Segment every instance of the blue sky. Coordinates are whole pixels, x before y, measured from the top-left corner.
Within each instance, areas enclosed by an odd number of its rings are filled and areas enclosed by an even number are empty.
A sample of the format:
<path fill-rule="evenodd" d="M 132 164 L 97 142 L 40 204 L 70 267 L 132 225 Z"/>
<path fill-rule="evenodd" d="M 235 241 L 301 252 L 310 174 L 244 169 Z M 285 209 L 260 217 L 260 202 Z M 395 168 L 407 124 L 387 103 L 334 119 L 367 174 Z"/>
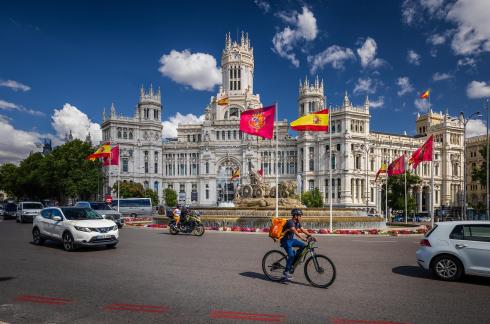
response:
<path fill-rule="evenodd" d="M 379 131 L 414 134 L 415 113 L 427 111 L 426 102 L 417 101 L 418 93 L 432 88 L 431 102 L 435 111 L 448 110 L 451 115 L 469 114 L 482 108 L 485 97 L 490 96 L 490 1 L 445 0 L 364 1 L 360 0 L 286 1 L 252 1 L 182 1 L 170 4 L 156 1 L 121 2 L 117 1 L 53 2 L 23 1 L 2 3 L 0 14 L 0 162 L 15 160 L 28 153 L 34 143 L 44 137 L 58 139 L 70 128 L 80 138 L 89 130 L 97 132 L 103 107 L 109 108 L 114 101 L 119 114 L 133 115 L 141 84 L 161 86 L 164 106 L 163 118 L 171 128 L 179 120 L 192 120 L 201 115 L 210 97 L 216 93 L 218 86 L 211 77 L 218 70 L 226 32 L 230 32 L 234 40 L 242 30 L 249 33 L 255 56 L 255 92 L 260 94 L 264 106 L 276 100 L 280 103 L 279 118 L 294 119 L 297 115 L 297 91 L 299 78 L 319 76 L 324 79 L 328 101 L 335 106 L 340 104 L 346 90 L 354 103 L 361 105 L 368 94 L 373 105 L 371 129 Z M 204 58 L 194 71 L 178 76 L 193 61 L 184 61 L 193 57 Z M 469 125 L 476 135 L 486 130 L 484 122 L 478 121 Z M 160 72 L 162 57 L 166 58 L 167 72 Z M 185 117 L 174 118 L 178 112 Z M 22 140 L 13 142 L 11 136 Z M 179 69 L 181 62 L 188 65 Z"/>

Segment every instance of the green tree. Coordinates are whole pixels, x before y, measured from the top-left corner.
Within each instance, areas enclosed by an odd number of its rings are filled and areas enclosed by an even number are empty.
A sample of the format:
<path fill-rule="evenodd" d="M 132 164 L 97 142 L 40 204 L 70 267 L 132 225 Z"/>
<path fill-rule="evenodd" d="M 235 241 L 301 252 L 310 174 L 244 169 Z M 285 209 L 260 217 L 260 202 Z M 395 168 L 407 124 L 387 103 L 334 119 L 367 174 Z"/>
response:
<path fill-rule="evenodd" d="M 150 189 L 146 189 L 144 192 L 144 197 L 147 198 L 151 198 L 152 204 L 153 206 L 157 206 L 159 204 L 159 200 L 158 195 L 154 190 Z"/>
<path fill-rule="evenodd" d="M 404 175 L 396 175 L 388 178 L 388 185 L 389 189 L 388 198 L 388 206 L 392 208 L 392 210 L 405 210 L 405 179 Z M 407 195 L 410 188 L 421 183 L 421 178 L 415 174 L 407 173 Z M 407 205 L 408 213 L 416 213 L 416 202 L 415 197 L 407 196 Z"/>
<path fill-rule="evenodd" d="M 0 166 L 0 189 L 6 192 L 8 196 L 12 196 L 18 198 L 19 196 L 19 192 L 18 187 L 16 182 L 18 178 L 17 173 L 18 167 L 11 163 L 7 163 Z"/>
<path fill-rule="evenodd" d="M 165 203 L 167 207 L 173 207 L 177 205 L 177 193 L 171 188 L 166 188 L 164 191 L 164 197 Z"/>
<path fill-rule="evenodd" d="M 48 197 L 56 197 L 61 202 L 65 202 L 67 198 L 89 199 L 97 192 L 100 168 L 100 161 L 89 161 L 84 158 L 93 152 L 93 148 L 89 144 L 79 140 L 73 140 L 55 148 L 50 154 L 43 159 L 40 168 L 41 183 L 45 191 L 44 195 Z"/>
<path fill-rule="evenodd" d="M 323 207 L 323 199 L 321 194 L 318 188 L 313 189 L 315 190 L 311 190 L 302 194 L 301 199 L 302 203 L 307 207 L 311 208 L 312 207 Z"/>
<path fill-rule="evenodd" d="M 484 160 L 479 167 L 475 168 L 473 168 L 472 173 L 472 181 L 477 181 L 483 186 L 487 185 L 486 184 L 486 154 L 485 147 L 479 151 Z M 488 145 L 487 145 L 486 149 L 490 149 Z"/>
<path fill-rule="evenodd" d="M 119 191 L 120 197 L 125 198 L 139 198 L 146 197 L 145 194 L 145 190 L 142 184 L 141 183 L 129 182 L 120 182 L 120 186 Z M 118 188 L 117 187 L 117 182 L 116 182 L 113 187 L 113 192 L 117 192 Z"/>

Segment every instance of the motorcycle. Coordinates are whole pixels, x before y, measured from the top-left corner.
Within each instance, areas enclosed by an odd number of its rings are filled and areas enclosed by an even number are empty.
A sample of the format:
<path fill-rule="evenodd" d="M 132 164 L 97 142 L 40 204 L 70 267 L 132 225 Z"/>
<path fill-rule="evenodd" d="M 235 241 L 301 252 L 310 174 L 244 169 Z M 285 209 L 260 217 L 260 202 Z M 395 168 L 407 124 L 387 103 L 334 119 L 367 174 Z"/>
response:
<path fill-rule="evenodd" d="M 172 216 L 169 225 L 169 230 L 170 234 L 175 235 L 179 233 L 190 233 L 196 236 L 201 236 L 204 234 L 205 230 L 204 226 L 201 221 L 199 212 L 192 211 L 187 215 L 187 219 L 184 225 L 179 222 L 179 216 Z"/>

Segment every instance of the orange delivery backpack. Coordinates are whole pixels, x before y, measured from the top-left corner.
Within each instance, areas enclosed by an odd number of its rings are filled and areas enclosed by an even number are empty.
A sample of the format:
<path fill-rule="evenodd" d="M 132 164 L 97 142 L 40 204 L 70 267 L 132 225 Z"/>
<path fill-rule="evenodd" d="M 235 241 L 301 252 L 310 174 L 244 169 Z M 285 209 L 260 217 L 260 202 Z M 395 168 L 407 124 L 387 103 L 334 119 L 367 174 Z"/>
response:
<path fill-rule="evenodd" d="M 281 239 L 283 235 L 283 228 L 287 221 L 287 219 L 283 218 L 273 218 L 272 220 L 272 224 L 269 230 L 269 237 L 270 237 L 275 240 L 277 239 Z"/>

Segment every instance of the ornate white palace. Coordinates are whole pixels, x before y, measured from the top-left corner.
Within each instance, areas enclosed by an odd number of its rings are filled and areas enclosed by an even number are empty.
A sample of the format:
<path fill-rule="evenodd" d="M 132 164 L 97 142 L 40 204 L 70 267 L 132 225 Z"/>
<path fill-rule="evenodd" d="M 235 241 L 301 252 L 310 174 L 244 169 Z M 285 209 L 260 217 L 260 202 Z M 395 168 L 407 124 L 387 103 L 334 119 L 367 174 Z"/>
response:
<path fill-rule="evenodd" d="M 303 192 L 318 187 L 324 196 L 326 205 L 332 198 L 334 207 L 345 208 L 372 208 L 380 212 L 384 197 L 381 188 L 381 181 L 375 182 L 375 176 L 383 161 L 391 161 L 404 153 L 409 155 L 422 144 L 433 133 L 435 137 L 435 206 L 460 206 L 463 178 L 463 121 L 447 114 L 430 111 L 424 115 L 416 115 L 416 136 L 399 135 L 370 131 L 370 105 L 367 97 L 363 106 L 354 106 L 346 94 L 341 105 L 330 109 L 331 115 L 332 146 L 329 147 L 328 134 L 313 132 L 300 133 L 294 138 L 288 132 L 288 120 L 278 122 L 276 135 L 279 139 L 278 167 L 276 168 L 275 141 L 262 139 L 239 132 L 240 113 L 245 110 L 262 106 L 259 95 L 254 93 L 253 81 L 254 65 L 254 55 L 248 36 L 242 34 L 240 42 L 232 41 L 228 33 L 221 59 L 222 83 L 216 96 L 212 96 L 205 110 L 205 120 L 200 124 L 178 125 L 178 138 L 162 141 L 162 108 L 160 90 L 155 91 L 151 87 L 147 93 L 142 87 L 134 117 L 117 116 L 114 104 L 107 118 L 104 111 L 102 128 L 104 141 L 120 144 L 122 160 L 120 174 L 121 180 L 138 182 L 156 191 L 162 200 L 164 188 L 173 188 L 186 203 L 204 206 L 215 206 L 219 203 L 232 200 L 239 184 L 247 184 L 249 168 L 262 169 L 266 180 L 274 186 L 276 171 L 280 180 L 297 180 L 297 175 L 301 175 Z M 320 110 L 325 106 L 324 85 L 318 78 L 312 82 L 307 79 L 299 82 L 298 114 L 302 115 Z M 417 173 L 423 180 L 421 185 L 412 189 L 410 194 L 415 195 L 419 212 L 428 210 L 430 190 L 430 168 L 427 162 L 418 167 Z M 240 168 L 241 179 L 231 180 L 232 171 Z M 229 98 L 228 106 L 218 106 L 218 99 Z M 329 166 L 333 169 L 333 182 L 329 183 Z M 331 163 L 327 163 L 330 148 L 333 154 Z M 108 185 L 112 185 L 117 179 L 112 176 Z M 113 167 L 112 175 L 117 174 L 117 167 Z"/>

